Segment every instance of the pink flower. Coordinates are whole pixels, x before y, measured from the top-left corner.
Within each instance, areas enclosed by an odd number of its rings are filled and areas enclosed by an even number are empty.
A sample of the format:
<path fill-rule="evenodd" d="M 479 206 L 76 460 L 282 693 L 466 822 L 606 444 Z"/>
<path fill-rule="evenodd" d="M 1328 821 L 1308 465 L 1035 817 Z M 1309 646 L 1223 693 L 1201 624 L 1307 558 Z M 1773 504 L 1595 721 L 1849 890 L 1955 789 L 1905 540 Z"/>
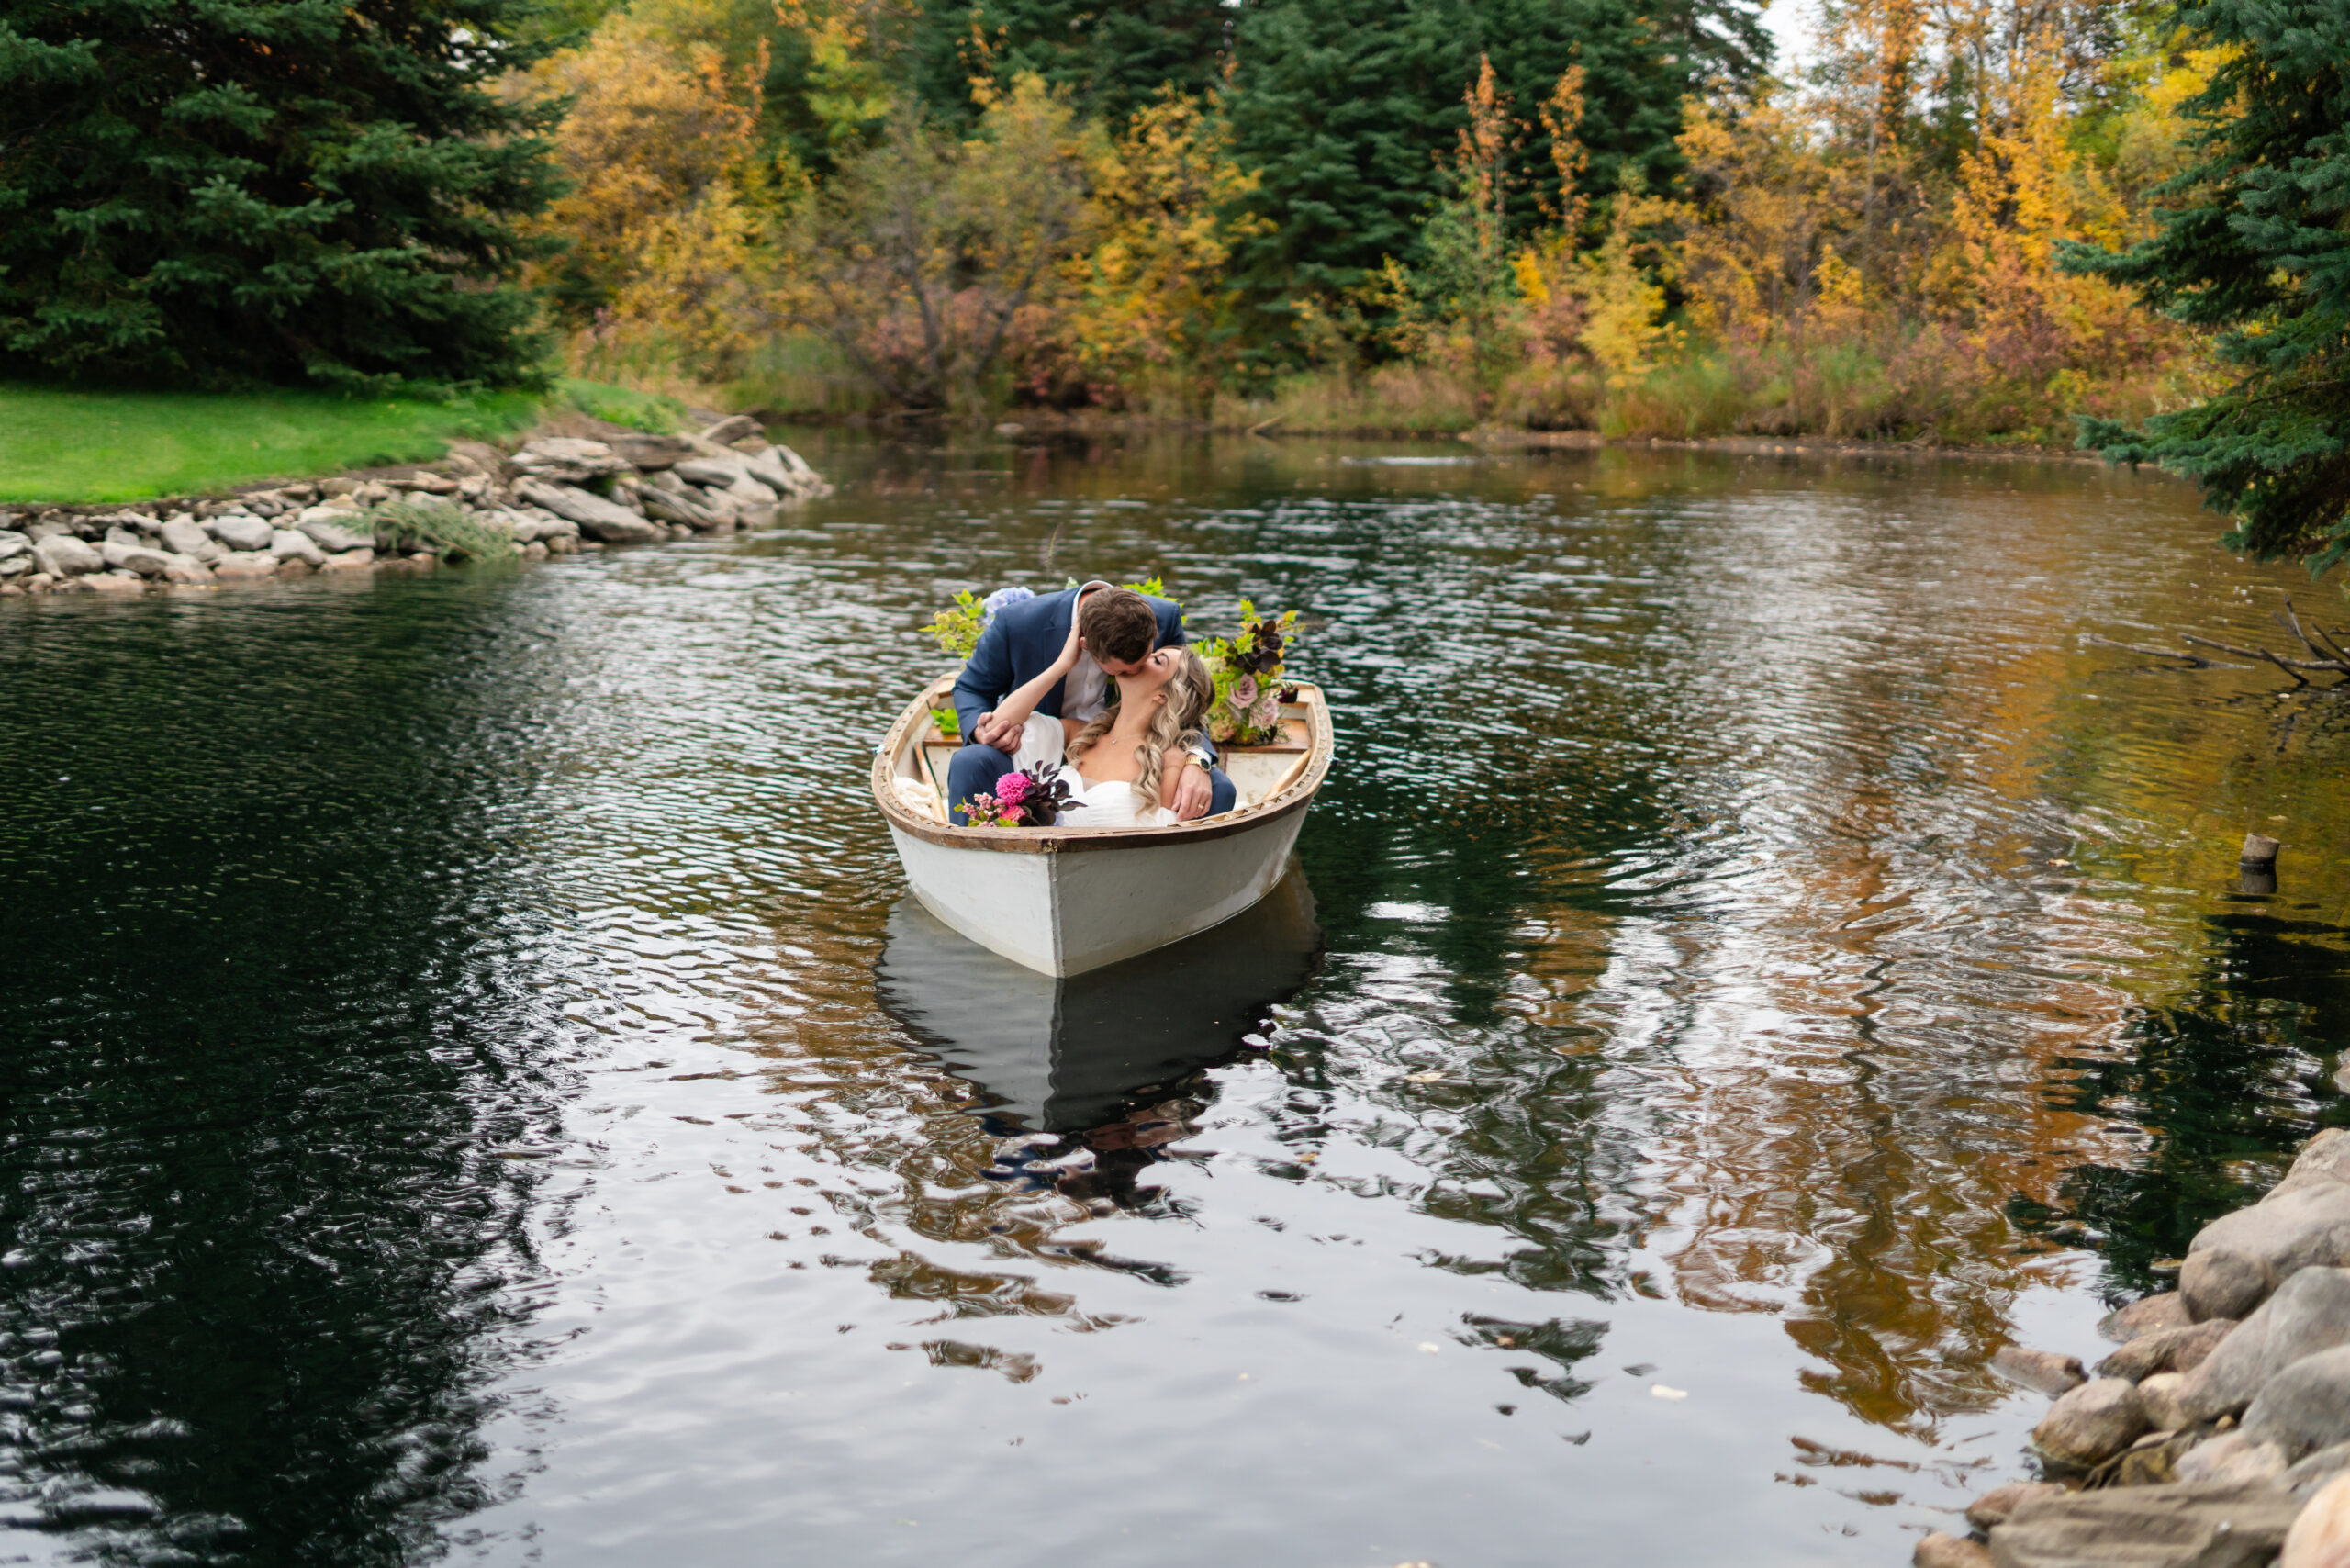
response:
<path fill-rule="evenodd" d="M 1276 724 L 1280 716 L 1278 694 L 1268 690 L 1251 715 L 1251 723 L 1259 728 L 1270 728 Z"/>
<path fill-rule="evenodd" d="M 1253 675 L 1243 675 L 1234 685 L 1228 695 L 1227 700 L 1235 712 L 1245 714 L 1259 699 L 1259 688 Z"/>
<path fill-rule="evenodd" d="M 995 786 L 995 798 L 999 804 L 1008 809 L 1018 806 L 1027 796 L 1033 787 L 1031 778 L 1022 773 L 1014 772 L 1000 778 Z"/>

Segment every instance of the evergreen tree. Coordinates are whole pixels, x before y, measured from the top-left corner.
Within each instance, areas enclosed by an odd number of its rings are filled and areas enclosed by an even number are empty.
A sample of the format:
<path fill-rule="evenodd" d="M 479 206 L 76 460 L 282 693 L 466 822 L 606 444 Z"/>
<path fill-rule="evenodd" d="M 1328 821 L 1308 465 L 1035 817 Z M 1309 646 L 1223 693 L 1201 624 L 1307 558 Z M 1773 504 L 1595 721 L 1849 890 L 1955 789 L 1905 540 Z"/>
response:
<path fill-rule="evenodd" d="M 927 109 L 952 123 L 969 123 L 975 113 L 968 84 L 974 73 L 983 70 L 1001 84 L 1029 73 L 1068 92 L 1078 111 L 1121 125 L 1169 83 L 1186 95 L 1203 95 L 1216 84 L 1226 47 L 1231 10 L 1219 0 L 923 0 L 913 62 L 917 89 Z"/>
<path fill-rule="evenodd" d="M 2221 543 L 2266 560 L 2299 554 L 2318 573 L 2350 555 L 2350 226 L 2344 221 L 2350 203 L 2350 13 L 2333 0 L 2189 0 L 2179 17 L 2224 54 L 2206 90 L 2187 107 L 2202 125 L 2199 163 L 2159 190 L 2170 202 L 2156 237 L 2118 255 L 2075 244 L 2063 247 L 2066 265 L 2138 286 L 2146 302 L 2183 321 L 2218 330 L 2218 351 L 2244 374 L 2227 391 L 2134 431 L 2104 420 L 2082 420 L 2082 442 L 2117 462 L 2151 462 L 2199 479 L 2208 505 L 2238 520 Z"/>
<path fill-rule="evenodd" d="M 501 281 L 523 251 L 509 220 L 541 207 L 550 189 L 539 111 L 495 97 L 486 86 L 532 53 L 512 37 L 529 15 L 521 0 L 0 0 L 0 363 L 23 370 L 212 383 L 261 380 L 377 387 L 396 380 L 508 382 L 534 373 L 530 299 Z"/>

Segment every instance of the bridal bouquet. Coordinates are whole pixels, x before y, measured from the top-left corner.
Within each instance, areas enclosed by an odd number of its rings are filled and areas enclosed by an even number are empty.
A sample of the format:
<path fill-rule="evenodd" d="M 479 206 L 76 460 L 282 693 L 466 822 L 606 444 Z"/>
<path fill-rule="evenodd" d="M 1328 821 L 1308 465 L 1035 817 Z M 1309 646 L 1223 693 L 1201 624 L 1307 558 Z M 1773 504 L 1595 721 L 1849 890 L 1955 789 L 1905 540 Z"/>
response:
<path fill-rule="evenodd" d="M 1260 744 L 1281 738 L 1281 702 L 1294 693 L 1281 680 L 1286 655 L 1294 646 L 1297 612 L 1292 610 L 1276 618 L 1259 617 L 1252 602 L 1244 599 L 1239 605 L 1241 629 L 1233 638 L 1206 640 L 1197 646 L 1214 676 L 1216 694 L 1207 721 L 1211 738 L 1220 744 Z"/>
<path fill-rule="evenodd" d="M 1069 785 L 1059 764 L 1035 764 L 1026 769 L 1007 774 L 997 780 L 992 794 L 980 792 L 961 803 L 971 826 L 1053 826 L 1062 812 L 1082 810 L 1082 802 L 1073 800 Z"/>

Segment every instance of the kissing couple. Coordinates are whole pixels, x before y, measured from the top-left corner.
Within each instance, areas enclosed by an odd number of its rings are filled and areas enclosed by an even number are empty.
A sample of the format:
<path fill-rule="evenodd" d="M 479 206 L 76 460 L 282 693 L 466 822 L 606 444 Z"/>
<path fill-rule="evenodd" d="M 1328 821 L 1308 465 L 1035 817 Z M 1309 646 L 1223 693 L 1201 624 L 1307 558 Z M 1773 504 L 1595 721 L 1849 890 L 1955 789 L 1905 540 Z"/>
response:
<path fill-rule="evenodd" d="M 1076 772 L 1069 799 L 1081 809 L 1067 822 L 1080 827 L 1159 826 L 1229 811 L 1237 795 L 1203 731 L 1215 689 L 1206 663 L 1187 646 L 1178 605 L 1098 580 L 1002 606 L 990 619 L 954 688 L 953 699 L 966 742 L 950 761 L 947 791 L 955 824 L 967 824 L 966 801 L 992 791 L 1006 775 L 1045 764 L 1069 764 Z"/>

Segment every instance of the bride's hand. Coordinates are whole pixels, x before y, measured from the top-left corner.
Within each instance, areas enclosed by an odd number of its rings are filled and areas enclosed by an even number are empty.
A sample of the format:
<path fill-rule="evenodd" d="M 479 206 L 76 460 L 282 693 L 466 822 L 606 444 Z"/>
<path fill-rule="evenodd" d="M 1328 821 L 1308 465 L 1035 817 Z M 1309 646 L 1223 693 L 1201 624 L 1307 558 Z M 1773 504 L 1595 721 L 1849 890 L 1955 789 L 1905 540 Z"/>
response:
<path fill-rule="evenodd" d="M 1083 650 L 1083 642 L 1077 622 L 1073 616 L 1069 632 L 1057 661 L 1057 667 L 1066 670 L 1074 666 Z"/>

